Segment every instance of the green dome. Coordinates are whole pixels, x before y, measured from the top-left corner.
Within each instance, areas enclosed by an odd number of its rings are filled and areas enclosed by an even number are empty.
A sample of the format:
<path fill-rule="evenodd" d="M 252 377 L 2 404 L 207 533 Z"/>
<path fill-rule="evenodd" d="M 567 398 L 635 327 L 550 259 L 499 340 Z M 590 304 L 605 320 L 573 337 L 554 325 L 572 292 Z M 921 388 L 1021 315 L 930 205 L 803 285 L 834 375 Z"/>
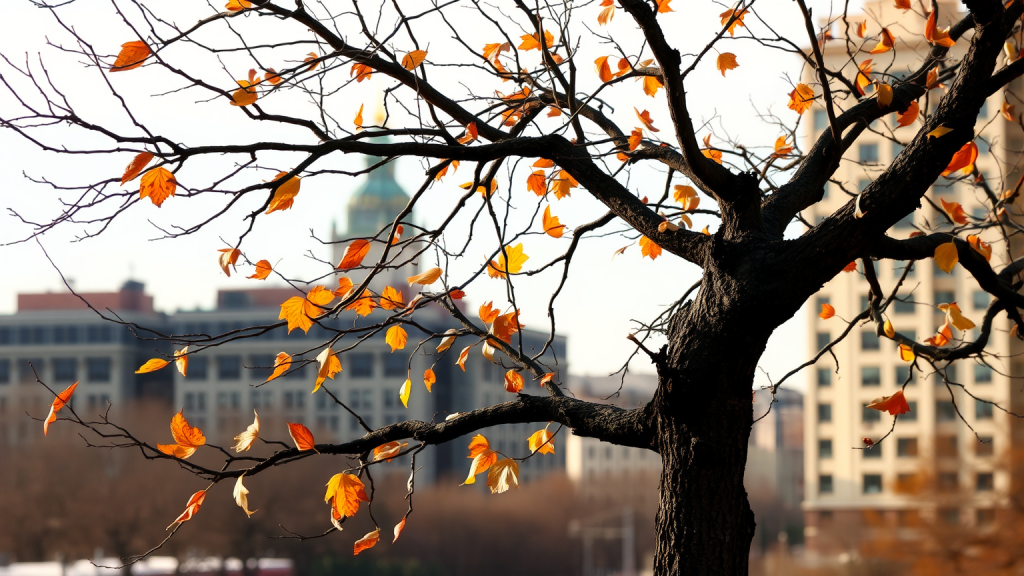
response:
<path fill-rule="evenodd" d="M 367 180 L 355 191 L 350 199 L 347 210 L 348 216 L 348 231 L 346 235 L 350 237 L 374 236 L 385 226 L 390 224 L 407 205 L 410 198 L 396 181 L 394 175 L 394 162 L 390 162 L 368 174 Z M 382 158 L 374 156 L 366 156 L 366 164 L 368 168 L 380 162 Z M 384 143 L 389 142 L 387 137 L 374 140 Z"/>

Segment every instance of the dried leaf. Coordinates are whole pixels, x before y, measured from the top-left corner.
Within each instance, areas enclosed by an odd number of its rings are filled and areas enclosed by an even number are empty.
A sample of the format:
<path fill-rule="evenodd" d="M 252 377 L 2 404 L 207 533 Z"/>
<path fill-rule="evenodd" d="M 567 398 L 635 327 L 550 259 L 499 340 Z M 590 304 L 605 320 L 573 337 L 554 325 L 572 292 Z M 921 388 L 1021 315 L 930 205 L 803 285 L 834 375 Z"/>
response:
<path fill-rule="evenodd" d="M 412 384 L 411 383 L 411 379 L 407 378 L 405 382 L 402 385 L 399 392 L 399 396 L 402 403 L 405 408 L 408 408 L 408 401 L 410 397 Z"/>
<path fill-rule="evenodd" d="M 432 387 L 436 382 L 436 376 L 433 370 L 428 368 L 424 373 L 423 377 L 425 386 L 427 388 L 428 392 L 432 392 Z"/>
<path fill-rule="evenodd" d="M 798 83 L 794 90 L 789 94 L 790 100 L 787 106 L 801 115 L 812 106 L 815 97 L 813 88 L 806 84 Z"/>
<path fill-rule="evenodd" d="M 517 394 L 522 391 L 524 384 L 523 376 L 518 372 L 514 370 L 508 370 L 504 377 L 504 387 L 507 392 Z"/>
<path fill-rule="evenodd" d="M 379 528 L 367 534 L 362 538 L 356 541 L 354 545 L 354 555 L 357 555 L 364 551 L 374 547 L 379 542 L 380 532 Z"/>
<path fill-rule="evenodd" d="M 490 489 L 492 494 L 498 494 L 503 493 L 509 490 L 518 488 L 518 481 L 519 467 L 517 462 L 509 457 L 493 464 L 488 471 L 488 475 L 487 484 Z"/>
<path fill-rule="evenodd" d="M 140 181 L 140 199 L 149 198 L 154 205 L 160 207 L 165 200 L 171 196 L 174 196 L 177 184 L 174 175 L 164 167 L 156 167 L 146 172 L 142 177 Z"/>
<path fill-rule="evenodd" d="M 122 185 L 136 178 L 154 157 L 154 154 L 147 152 L 142 152 L 134 157 L 130 164 L 126 168 L 121 180 Z"/>
<path fill-rule="evenodd" d="M 233 490 L 233 497 L 236 503 L 247 515 L 247 517 L 252 517 L 250 516 L 258 510 L 248 510 L 248 497 L 249 491 L 243 484 L 244 472 L 237 480 Z"/>
<path fill-rule="evenodd" d="M 50 424 L 56 421 L 57 414 L 65 405 L 69 403 L 72 396 L 77 388 L 78 382 L 76 381 L 56 396 L 52 402 L 48 416 L 44 421 L 44 437 L 48 432 L 48 428 Z"/>
<path fill-rule="evenodd" d="M 356 239 L 346 247 L 343 257 L 337 268 L 343 270 L 348 270 L 359 266 L 367 254 L 370 248 L 370 242 L 364 239 Z"/>
<path fill-rule="evenodd" d="M 554 238 L 561 238 L 565 229 L 565 225 L 561 224 L 558 217 L 551 215 L 551 208 L 549 204 L 545 209 L 542 220 L 542 225 L 545 233 Z"/>
<path fill-rule="evenodd" d="M 443 270 L 438 267 L 433 267 L 419 274 L 406 278 L 410 286 L 416 284 L 425 285 L 429 285 L 437 281 L 441 277 Z"/>
<path fill-rule="evenodd" d="M 885 53 L 893 49 L 895 40 L 894 36 L 888 29 L 883 27 L 881 31 L 881 37 L 878 44 L 869 52 L 873 54 Z"/>
<path fill-rule="evenodd" d="M 910 411 L 909 405 L 905 398 L 902 390 L 898 390 L 897 392 L 890 396 L 878 398 L 872 401 L 867 407 L 888 413 L 894 416 L 911 412 Z"/>
<path fill-rule="evenodd" d="M 257 262 L 255 266 L 255 271 L 253 275 L 246 278 L 250 279 L 265 280 L 273 270 L 268 260 L 263 259 Z"/>
<path fill-rule="evenodd" d="M 184 522 L 189 520 L 197 513 L 205 498 L 206 492 L 205 490 L 201 490 L 194 493 L 190 498 L 183 513 L 177 517 L 167 529 L 170 529 Z"/>
<path fill-rule="evenodd" d="M 314 437 L 310 430 L 301 423 L 297 423 L 287 422 L 289 433 L 298 450 L 301 451 L 315 450 L 315 442 Z"/>
<path fill-rule="evenodd" d="M 947 243 L 942 244 L 935 249 L 934 256 L 935 261 L 941 270 L 947 273 L 951 273 L 958 260 L 958 252 L 955 243 L 951 241 Z"/>
<path fill-rule="evenodd" d="M 236 452 L 242 452 L 250 450 L 253 444 L 256 440 L 258 438 L 260 426 L 260 422 L 258 414 L 254 408 L 254 422 L 246 428 L 246 430 L 234 437 L 236 443 L 234 447 Z"/>
<path fill-rule="evenodd" d="M 162 369 L 170 363 L 165 360 L 157 358 L 153 358 L 144 363 L 141 367 L 134 372 L 137 374 L 142 374 L 156 371 Z"/>
<path fill-rule="evenodd" d="M 716 60 L 716 67 L 721 73 L 724 78 L 727 69 L 728 71 L 739 67 L 735 54 L 727 52 L 719 54 Z"/>
<path fill-rule="evenodd" d="M 110 72 L 126 71 L 142 66 L 146 59 L 152 54 L 151 50 L 145 42 L 141 41 L 133 41 L 122 44 L 122 47 L 114 63 L 110 69 Z"/>
<path fill-rule="evenodd" d="M 818 316 L 823 319 L 828 319 L 832 318 L 835 314 L 835 310 L 833 306 L 827 303 L 823 303 L 821 311 Z"/>
<path fill-rule="evenodd" d="M 316 358 L 319 366 L 315 386 L 312 392 L 314 393 L 318 391 L 325 380 L 329 378 L 333 380 L 336 375 L 342 371 L 342 366 L 337 354 L 329 347 L 321 351 Z"/>
<path fill-rule="evenodd" d="M 277 378 L 288 370 L 291 366 L 291 356 L 285 352 L 281 352 L 276 356 L 272 373 L 265 382 L 268 382 Z"/>
<path fill-rule="evenodd" d="M 554 434 L 545 429 L 535 431 L 528 439 L 528 443 L 531 453 L 535 452 L 541 454 L 555 454 L 554 439 Z"/>

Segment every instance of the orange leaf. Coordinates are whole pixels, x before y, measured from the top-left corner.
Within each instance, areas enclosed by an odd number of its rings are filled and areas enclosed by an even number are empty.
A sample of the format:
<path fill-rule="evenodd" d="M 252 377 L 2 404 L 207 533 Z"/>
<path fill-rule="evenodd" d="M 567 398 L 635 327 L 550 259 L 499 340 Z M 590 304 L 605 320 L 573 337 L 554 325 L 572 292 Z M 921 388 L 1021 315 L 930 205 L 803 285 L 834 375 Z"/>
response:
<path fill-rule="evenodd" d="M 992 249 L 990 245 L 982 240 L 976 235 L 968 235 L 967 239 L 970 246 L 988 261 L 990 261 L 992 254 Z"/>
<path fill-rule="evenodd" d="M 406 345 L 408 337 L 407 332 L 399 325 L 395 325 L 388 329 L 386 333 L 386 342 L 391 348 L 393 353 L 394 351 L 404 349 Z"/>
<path fill-rule="evenodd" d="M 528 190 L 534 193 L 538 196 L 544 196 L 547 190 L 546 180 L 546 176 L 542 169 L 534 172 L 528 177 L 527 182 Z"/>
<path fill-rule="evenodd" d="M 791 153 L 793 149 L 793 145 L 787 145 L 787 136 L 779 136 L 774 145 L 774 156 L 778 157 L 782 157 L 787 155 Z"/>
<path fill-rule="evenodd" d="M 554 238 L 561 238 L 565 229 L 565 225 L 561 224 L 557 216 L 552 216 L 550 205 L 545 208 L 542 220 L 542 225 L 545 233 Z"/>
<path fill-rule="evenodd" d="M 479 307 L 479 318 L 486 324 L 491 324 L 500 314 L 500 310 L 493 308 L 492 303 L 490 301 Z"/>
<path fill-rule="evenodd" d="M 745 27 L 743 19 L 747 13 L 747 10 L 741 10 L 738 12 L 733 9 L 730 9 L 720 14 L 721 22 L 723 26 L 729 23 L 728 31 L 730 36 L 734 36 L 735 29 L 738 27 Z M 735 15 L 735 19 L 730 23 L 729 22 Z"/>
<path fill-rule="evenodd" d="M 673 11 L 670 6 L 669 6 L 672 0 L 655 0 L 658 6 L 657 13 L 664 13 L 671 12 Z"/>
<path fill-rule="evenodd" d="M 947 243 L 942 244 L 936 248 L 933 256 L 936 264 L 946 273 L 951 273 L 958 260 L 958 252 L 955 243 L 951 241 Z"/>
<path fill-rule="evenodd" d="M 930 90 L 940 85 L 938 81 L 939 67 L 937 66 L 931 70 L 927 73 L 926 80 L 926 88 Z"/>
<path fill-rule="evenodd" d="M 350 77 L 356 77 L 357 83 L 361 83 L 364 80 L 370 79 L 372 76 L 373 70 L 369 65 L 357 62 L 353 64 L 350 73 Z"/>
<path fill-rule="evenodd" d="M 518 488 L 518 481 L 519 467 L 517 462 L 507 457 L 506 459 L 496 462 L 491 466 L 488 472 L 487 484 L 493 494 L 503 493 L 512 488 Z M 664 0 L 666 5 L 671 0 Z"/>
<path fill-rule="evenodd" d="M 145 42 L 141 41 L 133 41 L 122 44 L 122 48 L 109 72 L 126 71 L 140 67 L 148 57 L 152 54 L 151 50 Z"/>
<path fill-rule="evenodd" d="M 843 272 L 853 272 L 857 270 L 857 265 L 856 261 L 853 261 L 848 264 L 843 268 Z"/>
<path fill-rule="evenodd" d="M 266 383 L 277 378 L 285 372 L 291 367 L 291 356 L 284 352 L 280 352 L 275 359 L 273 373 L 267 378 Z"/>
<path fill-rule="evenodd" d="M 283 79 L 277 74 L 275 69 L 270 67 L 266 68 L 265 80 L 272 85 L 276 85 L 280 83 Z"/>
<path fill-rule="evenodd" d="M 661 255 L 662 251 L 661 247 L 645 236 L 642 236 L 639 242 L 641 249 L 642 256 L 647 257 L 654 260 Z"/>
<path fill-rule="evenodd" d="M 149 152 L 142 152 L 133 158 L 131 162 L 126 168 L 121 180 L 121 184 L 123 185 L 137 177 L 138 175 L 153 158 L 153 154 Z"/>
<path fill-rule="evenodd" d="M 224 7 L 229 11 L 236 12 L 245 9 L 251 8 L 251 2 L 248 0 L 230 0 Z"/>
<path fill-rule="evenodd" d="M 945 170 L 942 172 L 942 176 L 947 177 L 958 170 L 961 170 L 965 175 L 971 173 L 974 169 L 974 164 L 977 159 L 979 152 L 977 145 L 973 141 L 966 144 L 954 154 Z"/>
<path fill-rule="evenodd" d="M 510 49 L 510 45 L 507 41 L 506 43 L 490 43 L 485 45 L 482 51 L 483 57 L 488 60 L 494 62 L 496 61 L 501 52 L 508 52 Z"/>
<path fill-rule="evenodd" d="M 398 539 L 406 524 L 406 518 L 403 517 L 401 521 L 394 527 L 394 538 L 393 543 L 397 542 L 397 538 Z"/>
<path fill-rule="evenodd" d="M 156 371 L 162 369 L 170 363 L 164 359 L 154 358 L 146 362 L 135 371 L 136 374 L 142 374 Z"/>
<path fill-rule="evenodd" d="M 338 297 L 344 297 L 352 290 L 353 286 L 353 282 L 350 278 L 342 276 L 338 280 L 338 288 L 334 291 L 334 295 Z M 399 296 L 402 294 L 398 292 Z"/>
<path fill-rule="evenodd" d="M 406 69 L 411 71 L 420 66 L 425 59 L 427 52 L 423 50 L 415 50 L 405 55 L 402 60 L 402 66 Z"/>
<path fill-rule="evenodd" d="M 556 373 L 546 373 L 539 381 L 541 387 L 544 387 L 548 383 L 552 381 Z"/>
<path fill-rule="evenodd" d="M 171 420 L 170 426 L 172 437 L 177 445 L 189 448 L 198 448 L 206 443 L 206 439 L 201 430 L 197 427 L 190 426 L 183 415 L 183 411 L 179 411 Z"/>
<path fill-rule="evenodd" d="M 523 389 L 524 383 L 523 377 L 516 370 L 508 370 L 504 377 L 504 387 L 507 392 L 518 394 Z"/>
<path fill-rule="evenodd" d="M 724 78 L 726 71 L 738 68 L 739 64 L 734 53 L 724 52 L 719 54 L 716 60 L 716 67 L 721 73 Z"/>
<path fill-rule="evenodd" d="M 310 66 L 308 67 L 307 71 L 311 71 L 315 70 L 319 62 L 317 61 L 319 57 L 316 52 L 310 52 L 303 62 L 311 62 Z"/>
<path fill-rule="evenodd" d="M 1000 113 L 1007 121 L 1012 122 L 1016 122 L 1016 116 L 1015 105 L 1010 104 L 1007 102 L 1005 100 L 1001 107 Z"/>
<path fill-rule="evenodd" d="M 881 31 L 881 38 L 875 48 L 870 51 L 870 54 L 876 54 L 888 52 L 893 49 L 895 40 L 894 36 L 888 29 L 883 27 Z"/>
<path fill-rule="evenodd" d="M 902 390 L 898 390 L 897 392 L 890 396 L 878 398 L 872 401 L 867 407 L 888 413 L 893 416 L 908 413 L 910 412 L 909 404 L 906 400 Z"/>
<path fill-rule="evenodd" d="M 898 114 L 897 121 L 899 127 L 904 127 L 913 123 L 919 115 L 919 105 L 916 100 L 911 102 L 906 111 Z"/>
<path fill-rule="evenodd" d="M 400 224 L 395 227 L 394 234 L 392 238 L 390 243 L 392 246 L 397 244 L 401 241 L 401 237 L 404 232 L 404 226 Z"/>
<path fill-rule="evenodd" d="M 652 132 L 657 132 L 661 131 L 653 126 L 653 121 L 651 118 L 650 114 L 646 109 L 642 112 L 634 108 L 635 113 L 645 128 Z"/>
<path fill-rule="evenodd" d="M 821 312 L 819 314 L 820 318 L 824 319 L 828 319 L 832 318 L 835 314 L 835 310 L 833 306 L 827 303 L 823 303 Z"/>
<path fill-rule="evenodd" d="M 169 529 L 189 520 L 197 513 L 205 498 L 206 492 L 205 490 L 200 490 L 192 495 L 189 500 L 183 513 L 176 518 L 168 528 Z"/>
<path fill-rule="evenodd" d="M 79 382 L 76 381 L 55 397 L 51 404 L 51 408 L 47 417 L 44 421 L 44 437 L 48 432 L 48 428 L 50 424 L 56 421 L 56 415 L 70 400 Z"/>
<path fill-rule="evenodd" d="M 855 32 L 859 38 L 865 38 L 867 31 L 867 21 L 863 20 L 858 24 Z"/>
<path fill-rule="evenodd" d="M 613 0 L 605 0 L 601 5 L 603 8 L 599 14 L 597 20 L 600 25 L 606 25 L 614 18 L 615 8 Z"/>
<path fill-rule="evenodd" d="M 370 248 L 370 243 L 364 239 L 356 239 L 346 247 L 343 257 L 337 268 L 343 270 L 348 270 L 359 266 L 367 254 Z"/>
<path fill-rule="evenodd" d="M 520 243 L 515 246 L 506 246 L 499 254 L 498 262 L 491 261 L 488 265 L 488 275 L 494 278 L 505 278 L 507 273 L 517 274 L 521 271 L 524 263 L 530 258 L 524 253 L 522 243 Z M 508 257 L 508 264 L 506 267 L 506 254 Z"/>
<path fill-rule="evenodd" d="M 486 471 L 497 461 L 498 457 L 497 453 L 490 448 L 489 443 L 483 435 L 477 434 L 471 440 L 469 447 L 470 453 L 468 457 L 473 459 L 468 476 L 463 484 L 471 484 L 475 483 L 475 476 Z"/>
<path fill-rule="evenodd" d="M 380 537 L 380 531 L 379 528 L 369 533 L 362 538 L 356 541 L 354 545 L 354 555 L 356 555 L 375 546 L 378 542 Z"/>
<path fill-rule="evenodd" d="M 944 47 L 952 47 L 956 42 L 949 36 L 949 27 L 942 28 L 938 28 L 936 20 L 937 16 L 937 12 L 932 10 L 926 22 L 925 29 L 925 36 L 927 41 L 932 44 Z"/>
<path fill-rule="evenodd" d="M 789 108 L 795 111 L 799 114 L 803 114 L 808 109 L 812 106 L 815 97 L 813 88 L 805 84 L 799 83 L 789 95 L 790 99 L 788 105 Z"/>
<path fill-rule="evenodd" d="M 465 363 L 468 357 L 469 352 L 472 346 L 467 346 L 461 351 L 457 361 L 457 365 L 461 368 L 464 373 L 465 371 Z"/>
<path fill-rule="evenodd" d="M 235 266 L 240 255 L 240 250 L 236 248 L 217 249 L 221 253 L 218 259 L 219 265 L 227 276 L 230 277 L 230 267 Z"/>
<path fill-rule="evenodd" d="M 362 129 L 363 125 L 363 111 L 365 105 L 361 104 L 356 116 L 354 118 L 353 122 L 357 129 Z"/>
<path fill-rule="evenodd" d="M 386 286 L 382 292 L 380 298 L 380 305 L 382 309 L 389 310 L 397 309 L 404 306 L 403 296 L 401 292 L 390 286 Z"/>
<path fill-rule="evenodd" d="M 517 311 L 496 317 L 491 327 L 491 333 L 498 338 L 509 344 L 513 335 L 520 330 L 524 326 L 517 320 L 520 313 L 517 309 Z"/>
<path fill-rule="evenodd" d="M 247 278 L 252 279 L 265 280 L 273 270 L 268 260 L 263 259 L 257 262 L 255 266 L 255 273 Z"/>
<path fill-rule="evenodd" d="M 336 352 L 335 353 L 329 346 L 317 355 L 316 359 L 318 363 L 318 371 L 315 386 L 312 392 L 314 393 L 319 390 L 324 381 L 329 378 L 333 380 L 336 374 L 342 371 L 342 366 Z"/>
<path fill-rule="evenodd" d="M 663 87 L 662 81 L 655 76 L 645 76 L 643 82 L 644 93 L 651 97 L 655 97 L 659 89 Z"/>
<path fill-rule="evenodd" d="M 538 35 L 535 34 L 531 35 L 522 35 L 521 38 L 522 42 L 518 47 L 518 49 L 526 51 L 533 50 L 540 50 L 541 46 L 539 40 Z M 554 41 L 554 37 L 550 31 L 546 30 L 544 32 L 545 46 L 548 48 L 552 47 Z"/>
<path fill-rule="evenodd" d="M 427 387 L 428 392 L 432 392 L 432 387 L 436 382 L 436 375 L 432 369 L 427 369 L 424 373 L 424 382 L 426 389 Z"/>
<path fill-rule="evenodd" d="M 553 439 L 554 435 L 546 429 L 541 429 L 532 434 L 528 439 L 529 450 L 540 454 L 555 454 L 554 442 Z"/>
<path fill-rule="evenodd" d="M 168 445 L 162 444 L 157 444 L 157 449 L 163 453 L 179 459 L 186 459 L 196 452 L 196 448 L 185 447 L 177 444 L 172 444 Z"/>
<path fill-rule="evenodd" d="M 456 140 L 462 144 L 467 144 L 478 139 L 478 130 L 475 122 L 470 122 L 466 127 L 466 134 Z"/>
<path fill-rule="evenodd" d="M 367 288 L 360 297 L 356 299 L 350 304 L 344 310 L 355 310 L 358 316 L 368 316 L 377 306 L 372 294 Z"/>
<path fill-rule="evenodd" d="M 177 183 L 173 174 L 163 167 L 157 167 L 146 172 L 142 177 L 140 181 L 140 199 L 149 197 L 154 205 L 160 207 L 167 198 L 174 195 Z"/>
<path fill-rule="evenodd" d="M 301 451 L 315 450 L 315 441 L 313 435 L 309 429 L 300 423 L 287 422 L 289 433 L 298 450 Z"/>
<path fill-rule="evenodd" d="M 877 91 L 876 96 L 878 105 L 883 108 L 888 106 L 891 104 L 893 96 L 892 87 L 885 83 L 880 83 L 877 87 Z"/>
<path fill-rule="evenodd" d="M 395 441 L 391 441 L 374 448 L 374 461 L 384 460 L 388 463 L 408 445 L 408 442 L 402 443 Z"/>
<path fill-rule="evenodd" d="M 632 151 L 636 150 L 638 148 L 642 141 L 643 134 L 641 129 L 637 128 L 632 131 L 630 136 L 628 140 L 629 150 Z"/>
<path fill-rule="evenodd" d="M 410 286 L 415 284 L 424 285 L 429 285 L 434 283 L 441 277 L 443 270 L 438 267 L 433 267 L 419 274 L 406 278 Z"/>
<path fill-rule="evenodd" d="M 337 517 L 352 517 L 358 512 L 361 502 L 370 502 L 366 494 L 364 484 L 357 476 L 345 473 L 340 473 L 335 475 L 329 480 L 324 502 L 331 502 Z"/>
<path fill-rule="evenodd" d="M 968 223 L 967 215 L 960 203 L 954 202 L 947 202 L 945 199 L 939 198 L 943 209 L 949 218 L 954 222 L 962 225 Z"/>

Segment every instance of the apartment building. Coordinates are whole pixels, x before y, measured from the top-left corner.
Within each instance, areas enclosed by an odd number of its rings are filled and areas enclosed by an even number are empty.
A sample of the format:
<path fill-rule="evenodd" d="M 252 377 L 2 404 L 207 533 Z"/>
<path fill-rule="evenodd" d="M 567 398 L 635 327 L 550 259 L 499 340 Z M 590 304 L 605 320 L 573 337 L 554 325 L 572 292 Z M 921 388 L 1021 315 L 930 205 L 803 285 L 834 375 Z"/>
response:
<path fill-rule="evenodd" d="M 1009 474 L 997 457 L 1008 454 L 1013 441 L 1011 417 L 986 403 L 975 400 L 957 387 L 948 388 L 926 363 L 911 379 L 909 364 L 902 362 L 892 341 L 877 338 L 873 326 L 861 325 L 836 346 L 809 370 L 805 400 L 805 521 L 808 546 L 812 549 L 849 549 L 856 546 L 857 525 L 913 526 L 922 519 L 971 527 L 992 524 L 1010 486 Z M 944 319 L 936 304 L 957 302 L 965 315 L 979 323 L 990 299 L 960 265 L 947 275 L 929 259 L 915 263 L 883 261 L 875 265 L 883 289 L 891 290 L 909 266 L 906 280 L 886 314 L 898 331 L 920 342 L 934 334 Z M 894 51 L 872 56 L 865 52 L 875 45 L 871 40 L 853 64 L 842 39 L 824 44 L 825 64 L 853 77 L 857 64 L 874 57 L 874 79 L 893 83 L 917 67 L 927 49 L 923 36 L 924 16 L 894 8 L 891 2 L 867 2 L 864 14 L 849 17 L 853 26 L 866 18 L 869 36 L 879 34 L 880 22 L 898 33 Z M 899 153 L 921 124 L 900 128 L 893 113 L 873 123 L 849 151 L 825 192 L 825 199 L 803 213 L 809 223 L 818 223 L 866 187 Z M 949 380 L 963 385 L 978 398 L 1010 408 L 1020 403 L 1021 344 L 1008 336 L 1010 325 L 1002 314 L 994 326 L 985 363 L 965 360 L 943 369 Z M 1004 101 L 1020 105 L 1021 81 L 991 96 L 979 115 L 975 130 L 979 152 L 976 169 L 997 194 L 1015 183 L 1024 139 L 1021 128 L 999 114 Z M 856 272 L 842 273 L 823 287 L 806 311 L 810 335 L 809 358 L 842 333 L 846 321 L 867 308 L 868 285 L 859 264 Z M 950 229 L 944 215 L 933 208 L 942 200 L 961 203 L 969 216 L 980 219 L 988 218 L 987 195 L 973 179 L 959 174 L 937 180 L 921 208 L 894 226 L 889 235 L 903 239 L 916 230 Z M 866 449 L 864 438 L 880 440 L 889 430 L 893 420 L 886 414 L 865 407 L 872 399 L 894 393 L 909 379 L 905 392 L 912 411 L 900 418 L 892 434 L 881 444 Z M 829 124 L 820 102 L 805 115 L 801 131 L 806 149 Z M 940 27 L 960 17 L 958 3 L 940 5 Z M 922 112 L 933 110 L 944 92 L 939 87 L 920 100 Z M 825 302 L 834 306 L 837 316 L 826 321 L 817 316 Z M 918 492 L 922 485 L 938 487 L 936 495 L 924 499 Z M 965 48 L 963 41 L 951 50 L 950 60 L 962 58 Z M 1004 264 L 1005 254 L 993 254 L 992 262 L 997 268 Z M 834 24 L 833 36 L 843 38 L 842 19 Z M 999 233 L 990 230 L 981 238 L 995 243 Z M 976 337 L 977 329 L 960 336 L 968 342 Z M 804 81 L 816 85 L 809 72 Z"/>

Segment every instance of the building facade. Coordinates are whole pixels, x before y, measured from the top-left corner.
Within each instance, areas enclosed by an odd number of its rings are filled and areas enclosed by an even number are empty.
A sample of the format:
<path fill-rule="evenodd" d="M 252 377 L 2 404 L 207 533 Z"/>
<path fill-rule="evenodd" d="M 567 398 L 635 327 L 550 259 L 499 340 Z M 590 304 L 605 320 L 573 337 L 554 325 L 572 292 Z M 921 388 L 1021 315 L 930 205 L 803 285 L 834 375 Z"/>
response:
<path fill-rule="evenodd" d="M 1010 323 L 1001 313 L 994 325 L 985 363 L 966 359 L 933 374 L 927 363 L 911 377 L 910 365 L 900 359 L 893 341 L 876 336 L 873 325 L 859 325 L 833 349 L 810 368 L 805 402 L 805 527 L 809 549 L 855 549 L 859 525 L 911 526 L 922 518 L 965 526 L 983 526 L 992 522 L 1011 485 L 1007 470 L 997 464 L 998 456 L 1009 454 L 1013 440 L 1011 417 L 943 382 L 942 374 L 979 398 L 1009 408 L 1019 406 L 1021 383 L 1020 343 L 1009 336 Z M 960 265 L 946 275 L 929 258 L 915 263 L 884 261 L 875 264 L 882 289 L 891 290 L 906 271 L 906 278 L 886 314 L 896 330 L 920 342 L 934 334 L 945 319 L 937 304 L 957 302 L 965 315 L 979 323 L 990 298 Z M 898 127 L 893 113 L 873 123 L 849 151 L 825 191 L 825 199 L 803 213 L 808 223 L 817 224 L 864 189 L 896 157 L 921 126 Z M 1020 127 L 999 114 L 1003 101 L 1020 102 L 1020 78 L 1006 90 L 993 94 L 981 111 L 975 128 L 979 153 L 975 170 L 997 193 L 1013 185 L 1020 173 L 1017 166 L 1024 140 Z M 857 272 L 841 273 L 822 288 L 805 313 L 810 337 L 809 357 L 813 357 L 844 330 L 846 321 L 867 308 L 868 285 L 859 262 Z M 872 79 L 894 83 L 917 67 L 927 46 L 923 37 L 924 17 L 883 2 L 868 2 L 863 16 L 850 16 L 852 26 L 867 18 L 869 36 L 879 34 L 879 21 L 900 32 L 894 51 L 875 56 L 875 70 L 886 69 L 889 75 L 874 75 Z M 989 218 L 989 199 L 974 177 L 958 174 L 937 180 L 922 207 L 889 230 L 891 237 L 905 238 L 915 231 L 951 230 L 944 214 L 934 208 L 942 201 L 959 202 L 973 219 Z M 865 407 L 875 398 L 892 394 L 903 386 L 912 411 L 900 418 L 890 436 L 879 445 L 867 448 L 863 439 L 880 440 L 893 425 L 889 415 Z M 853 64 L 841 39 L 824 44 L 825 64 L 851 77 L 869 54 L 858 54 Z M 819 100 L 805 117 L 801 127 L 805 150 L 829 126 L 826 113 Z M 936 87 L 920 100 L 922 114 L 935 109 L 945 90 Z M 961 17 L 958 3 L 940 5 L 940 27 Z M 824 303 L 834 306 L 837 316 L 824 321 L 818 315 Z M 962 58 L 966 46 L 961 41 L 950 51 L 950 61 Z M 938 485 L 938 494 L 922 499 L 919 487 Z M 977 329 L 957 335 L 968 342 L 977 337 Z M 998 231 L 988 230 L 981 238 L 996 243 Z M 993 254 L 992 263 L 998 270 L 1006 256 Z M 841 18 L 832 35 L 844 38 Z M 803 81 L 817 86 L 809 71 Z"/>

